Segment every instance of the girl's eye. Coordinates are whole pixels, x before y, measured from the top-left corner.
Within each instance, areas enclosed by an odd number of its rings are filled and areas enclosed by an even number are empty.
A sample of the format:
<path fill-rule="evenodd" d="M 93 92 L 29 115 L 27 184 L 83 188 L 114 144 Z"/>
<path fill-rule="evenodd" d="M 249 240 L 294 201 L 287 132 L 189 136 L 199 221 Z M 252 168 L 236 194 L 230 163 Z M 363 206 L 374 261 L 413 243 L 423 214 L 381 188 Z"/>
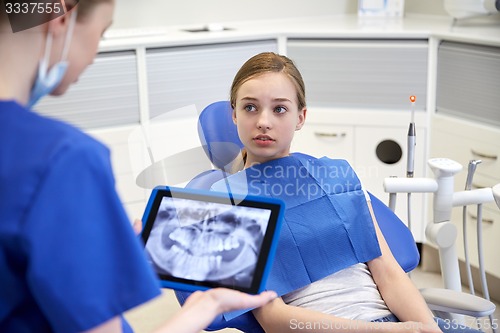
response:
<path fill-rule="evenodd" d="M 251 112 L 256 111 L 256 107 L 253 105 L 248 105 L 244 107 L 244 111 L 245 110 L 249 112 Z"/>
<path fill-rule="evenodd" d="M 286 108 L 282 106 L 277 106 L 279 107 L 276 107 L 274 111 L 279 114 L 285 113 L 287 110 Z"/>

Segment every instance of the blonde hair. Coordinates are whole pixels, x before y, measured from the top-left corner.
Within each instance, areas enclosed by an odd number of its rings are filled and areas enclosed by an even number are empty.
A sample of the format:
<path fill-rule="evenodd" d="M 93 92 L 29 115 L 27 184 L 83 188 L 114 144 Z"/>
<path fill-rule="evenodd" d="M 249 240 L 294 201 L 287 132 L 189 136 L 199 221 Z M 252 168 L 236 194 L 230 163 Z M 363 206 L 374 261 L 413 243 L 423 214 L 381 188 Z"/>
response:
<path fill-rule="evenodd" d="M 296 89 L 297 102 L 299 111 L 306 107 L 305 86 L 302 76 L 292 60 L 285 56 L 270 52 L 265 52 L 256 55 L 247 60 L 239 70 L 235 76 L 232 83 L 230 93 L 230 102 L 233 109 L 235 108 L 237 95 L 239 89 L 245 82 L 258 76 L 268 73 L 282 73 L 288 76 L 288 77 L 294 85 Z M 238 172 L 244 168 L 246 162 L 247 152 L 244 147 L 239 154 L 231 164 L 230 169 L 232 173 Z"/>

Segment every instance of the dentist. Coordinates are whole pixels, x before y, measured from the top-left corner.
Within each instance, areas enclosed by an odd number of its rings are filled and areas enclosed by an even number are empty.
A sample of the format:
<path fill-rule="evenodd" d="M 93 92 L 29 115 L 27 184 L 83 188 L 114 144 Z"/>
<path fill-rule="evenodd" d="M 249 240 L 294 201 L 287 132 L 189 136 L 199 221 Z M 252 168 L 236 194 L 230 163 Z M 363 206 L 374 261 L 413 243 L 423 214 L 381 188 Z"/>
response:
<path fill-rule="evenodd" d="M 75 5 L 67 13 L 35 27 L 14 33 L 9 25 L 7 4 L 0 8 L 0 306 L 0 332 L 114 332 L 131 331 L 130 327 L 122 317 L 122 313 L 159 295 L 160 291 L 153 272 L 145 260 L 143 250 L 134 233 L 116 191 L 107 148 L 70 125 L 38 115 L 30 109 L 43 95 L 62 95 L 93 60 L 96 53 L 100 37 L 111 23 L 114 7 L 114 0 L 81 0 L 77 6 L 74 0 L 66 0 L 66 5 Z M 196 332 L 208 325 L 214 317 L 222 312 L 241 308 L 262 306 L 276 296 L 271 291 L 254 297 L 226 289 L 215 289 L 193 294 L 182 309 L 159 330 L 177 332 Z"/>

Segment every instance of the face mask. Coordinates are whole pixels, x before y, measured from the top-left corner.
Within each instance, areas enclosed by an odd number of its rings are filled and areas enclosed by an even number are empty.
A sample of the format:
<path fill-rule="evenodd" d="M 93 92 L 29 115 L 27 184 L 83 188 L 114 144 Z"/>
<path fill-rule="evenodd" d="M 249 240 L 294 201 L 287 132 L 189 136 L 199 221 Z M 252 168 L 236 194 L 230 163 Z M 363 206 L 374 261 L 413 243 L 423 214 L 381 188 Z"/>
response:
<path fill-rule="evenodd" d="M 76 9 L 74 9 L 71 15 L 70 20 L 66 34 L 61 60 L 52 67 L 53 68 L 48 69 L 49 60 L 52 43 L 52 34 L 49 30 L 47 34 L 44 57 L 39 63 L 37 77 L 32 88 L 28 102 L 26 107 L 30 108 L 35 104 L 43 97 L 51 93 L 61 82 L 68 68 L 68 63 L 66 60 L 76 19 Z"/>

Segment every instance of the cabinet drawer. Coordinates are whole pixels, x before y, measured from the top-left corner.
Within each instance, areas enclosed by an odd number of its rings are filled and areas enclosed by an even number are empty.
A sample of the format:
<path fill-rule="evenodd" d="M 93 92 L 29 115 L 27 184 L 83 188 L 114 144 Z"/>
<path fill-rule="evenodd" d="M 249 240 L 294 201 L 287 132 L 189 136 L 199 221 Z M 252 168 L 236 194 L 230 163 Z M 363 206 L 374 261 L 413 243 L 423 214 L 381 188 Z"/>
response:
<path fill-rule="evenodd" d="M 408 96 L 410 92 L 418 96 L 419 101 L 416 105 L 416 111 L 423 111 L 427 100 L 427 70 L 428 48 L 427 40 L 402 40 L 322 39 L 289 39 L 287 50 L 288 54 L 294 61 L 301 72 L 308 90 L 308 106 L 315 106 L 388 110 L 408 110 L 408 99 L 400 96 Z"/>
<path fill-rule="evenodd" d="M 238 70 L 245 61 L 256 54 L 266 51 L 278 52 L 277 40 L 262 40 L 256 41 L 214 44 L 197 46 L 169 47 L 146 50 L 146 60 L 148 83 L 148 94 L 150 114 L 151 118 L 194 104 L 199 112 L 209 104 L 219 100 L 228 100 L 231 83 Z"/>
<path fill-rule="evenodd" d="M 500 114 L 498 110 L 498 94 L 500 87 L 500 47 L 443 41 L 438 48 L 438 60 L 436 84 L 436 112 L 451 115 L 484 123 L 484 124 L 500 126 Z"/>
<path fill-rule="evenodd" d="M 465 168 L 455 177 L 456 189 L 458 190 L 464 187 L 467 174 L 467 167 L 470 160 L 475 159 L 479 159 L 483 162 L 477 166 L 476 174 L 490 178 L 497 182 L 500 182 L 500 131 L 486 128 L 481 126 L 476 126 L 472 123 L 466 124 L 464 122 L 446 118 L 436 117 L 433 122 L 431 137 L 431 157 L 445 157 L 450 158 L 460 163 Z"/>
<path fill-rule="evenodd" d="M 71 86 L 64 96 L 49 96 L 43 99 L 35 107 L 40 113 L 66 121 L 81 128 L 87 129 L 130 124 L 138 124 L 140 119 L 139 104 L 139 90 L 137 64 L 136 56 L 134 51 L 122 51 L 120 52 L 107 52 L 98 54 L 94 62 L 81 75 L 78 84 Z"/>
<path fill-rule="evenodd" d="M 500 181 L 500 163 L 499 159 L 500 151 L 500 146 L 492 145 L 494 144 L 484 142 L 478 143 L 471 142 L 468 148 L 468 153 L 469 159 L 479 159 L 483 162 L 477 167 L 477 172 L 491 177 Z"/>
<path fill-rule="evenodd" d="M 455 176 L 455 190 L 463 190 L 467 175 L 467 168 L 468 164 L 471 159 L 475 159 L 478 157 L 471 154 L 471 143 L 468 139 L 436 130 L 434 130 L 431 139 L 431 158 L 435 158 L 439 157 L 448 158 L 460 163 L 463 167 L 462 171 Z M 484 166 L 488 167 L 488 163 L 484 162 L 477 167 L 476 172 L 479 173 L 484 173 Z"/>
<path fill-rule="evenodd" d="M 323 125 L 307 123 L 300 131 L 295 133 L 295 136 L 292 144 L 291 151 L 296 151 L 308 154 L 317 157 L 327 156 L 331 158 L 345 159 L 351 163 L 353 163 L 354 159 L 353 149 L 354 145 L 354 128 L 351 126 L 345 126 Z"/>

